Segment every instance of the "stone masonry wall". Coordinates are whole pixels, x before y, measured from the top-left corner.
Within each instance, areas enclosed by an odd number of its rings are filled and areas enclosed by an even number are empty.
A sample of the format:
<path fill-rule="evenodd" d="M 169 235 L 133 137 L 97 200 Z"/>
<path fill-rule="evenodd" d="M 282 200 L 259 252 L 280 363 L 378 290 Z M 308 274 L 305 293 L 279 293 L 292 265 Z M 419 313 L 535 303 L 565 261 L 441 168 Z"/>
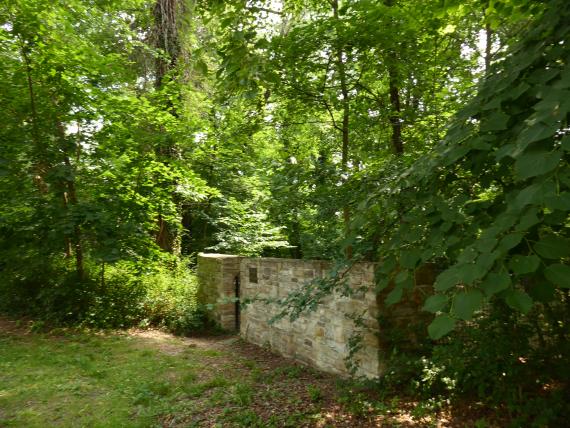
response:
<path fill-rule="evenodd" d="M 284 319 L 271 325 L 267 322 L 280 311 L 276 305 L 257 302 L 248 305 L 242 310 L 240 333 L 245 340 L 260 345 L 265 345 L 285 356 L 291 357 L 326 371 L 343 375 L 348 374 L 344 359 L 348 354 L 347 343 L 355 329 L 354 322 L 346 317 L 347 313 L 364 313 L 364 320 L 370 330 L 364 332 L 363 348 L 355 355 L 360 363 L 358 374 L 372 378 L 380 376 L 378 352 L 378 327 L 375 318 L 377 314 L 376 295 L 371 291 L 350 297 L 345 297 L 335 294 L 329 297 L 313 312 L 309 312 L 292 322 Z M 329 266 L 328 262 L 269 258 L 243 258 L 241 262 L 241 298 L 281 298 L 311 280 L 325 275 Z M 374 268 L 373 263 L 359 263 L 352 268 L 348 280 L 352 288 L 373 284 Z"/>
<path fill-rule="evenodd" d="M 260 301 L 254 298 L 279 299 L 316 278 L 324 277 L 330 267 L 330 262 L 272 258 L 246 258 L 237 256 L 214 254 L 200 254 L 198 258 L 199 298 L 202 303 L 213 305 L 210 317 L 226 330 L 236 329 L 235 278 L 240 275 L 240 300 L 255 299 L 240 310 L 240 333 L 243 339 L 261 346 L 267 346 L 281 355 L 290 357 L 328 372 L 344 375 L 349 374 L 344 360 L 348 355 L 348 341 L 357 328 L 347 314 L 362 314 L 365 328 L 360 330 L 363 335 L 362 347 L 354 357 L 359 364 L 358 374 L 370 378 L 380 377 L 385 369 L 385 356 L 394 345 L 400 348 L 413 347 L 419 336 L 425 337 L 425 327 L 429 320 L 427 315 L 419 310 L 433 282 L 434 268 L 428 266 L 416 272 L 414 289 L 406 294 L 401 302 L 386 309 L 383 303 L 387 290 L 378 296 L 374 291 L 374 269 L 376 265 L 372 263 L 356 263 L 347 275 L 348 285 L 354 290 L 359 289 L 364 290 L 349 297 L 335 293 L 324 300 L 314 312 L 305 313 L 297 320 L 289 322 L 286 318 L 270 325 L 269 320 L 279 312 L 277 305 Z"/>

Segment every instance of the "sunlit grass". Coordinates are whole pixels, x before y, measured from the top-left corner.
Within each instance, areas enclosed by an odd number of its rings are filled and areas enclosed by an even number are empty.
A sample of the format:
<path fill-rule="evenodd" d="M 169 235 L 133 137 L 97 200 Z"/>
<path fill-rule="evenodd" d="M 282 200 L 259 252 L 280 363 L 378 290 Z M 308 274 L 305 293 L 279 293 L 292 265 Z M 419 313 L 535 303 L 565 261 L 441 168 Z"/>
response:
<path fill-rule="evenodd" d="M 184 339 L 164 334 L 129 334 L 122 332 L 97 333 L 83 332 L 64 332 L 60 335 L 32 333 L 4 333 L 0 330 L 0 427 L 113 427 L 210 426 L 217 423 L 223 426 L 295 426 L 306 417 L 308 421 L 318 409 L 309 409 L 294 416 L 284 412 L 272 415 L 263 422 L 263 417 L 256 413 L 256 403 L 260 398 L 266 406 L 268 399 L 277 403 L 269 406 L 279 410 L 281 402 L 289 403 L 292 398 L 275 388 L 275 379 L 281 378 L 285 389 L 288 382 L 296 381 L 303 368 L 288 366 L 262 371 L 256 362 L 233 354 L 223 346 L 195 345 Z M 305 401 L 292 393 L 298 404 Z M 306 389 L 298 387 L 302 394 Z"/>
<path fill-rule="evenodd" d="M 317 371 L 285 360 L 257 359 L 256 351 L 247 353 L 237 340 L 185 339 L 154 331 L 130 333 L 61 332 L 57 335 L 23 332 L 3 332 L 0 328 L 0 427 L 200 427 L 204 426 L 243 427 L 352 426 L 370 427 L 385 423 L 393 427 L 402 417 L 407 421 L 421 420 L 420 426 L 437 421 L 437 409 L 400 403 L 397 397 L 378 401 L 357 389 L 363 386 L 325 376 Z"/>
<path fill-rule="evenodd" d="M 172 405 L 187 395 L 198 395 L 206 390 L 222 384 L 220 380 L 201 382 L 196 373 L 196 368 L 200 367 L 201 352 L 186 353 L 182 356 L 169 355 L 143 340 L 119 334 L 101 336 L 86 334 L 76 334 L 68 337 L 53 337 L 42 335 L 0 337 L 0 425 L 25 427 L 65 426 L 148 426 L 162 414 L 167 413 Z"/>

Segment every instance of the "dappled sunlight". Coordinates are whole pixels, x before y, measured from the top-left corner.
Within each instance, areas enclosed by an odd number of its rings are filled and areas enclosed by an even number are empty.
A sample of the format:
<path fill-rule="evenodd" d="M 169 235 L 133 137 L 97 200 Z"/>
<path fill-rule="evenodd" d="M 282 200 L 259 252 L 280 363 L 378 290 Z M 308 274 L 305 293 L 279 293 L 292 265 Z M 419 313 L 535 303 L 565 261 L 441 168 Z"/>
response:
<path fill-rule="evenodd" d="M 215 350 L 238 339 L 234 336 L 224 335 L 216 335 L 188 337 L 176 336 L 158 329 L 129 329 L 127 335 L 132 338 L 136 338 L 139 343 L 149 346 L 171 355 L 176 355 L 183 352 L 194 349 L 199 350 Z"/>
<path fill-rule="evenodd" d="M 103 334 L 67 331 L 65 335 L 26 333 L 25 329 L 18 330 L 12 321 L 0 318 L 0 338 L 3 342 L 0 351 L 0 377 L 3 387 L 0 391 L 0 423 L 4 420 L 33 425 L 38 420 L 59 421 L 64 424 L 75 419 L 82 421 L 113 420 L 119 425 L 128 421 L 143 421 L 155 413 L 164 426 L 183 427 L 193 424 L 204 426 L 223 424 L 249 426 L 251 421 L 275 426 L 354 427 L 378 427 L 387 426 L 418 427 L 429 425 L 441 427 L 468 426 L 469 415 L 459 418 L 450 417 L 451 412 L 425 409 L 418 414 L 417 402 L 403 398 L 379 399 L 376 391 L 363 389 L 333 376 L 276 355 L 266 349 L 250 344 L 230 335 L 220 336 L 181 337 L 158 330 L 133 329 L 126 331 L 109 331 Z"/>

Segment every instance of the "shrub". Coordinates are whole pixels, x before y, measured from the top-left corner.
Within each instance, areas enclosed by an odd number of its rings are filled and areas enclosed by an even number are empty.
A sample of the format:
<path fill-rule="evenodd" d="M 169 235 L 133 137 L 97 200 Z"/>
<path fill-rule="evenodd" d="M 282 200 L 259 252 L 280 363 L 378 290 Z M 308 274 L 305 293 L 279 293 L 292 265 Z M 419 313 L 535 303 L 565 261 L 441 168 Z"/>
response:
<path fill-rule="evenodd" d="M 203 327 L 204 313 L 197 300 L 197 293 L 198 287 L 196 275 L 186 267 L 186 263 L 178 263 L 174 269 L 160 268 L 155 272 L 142 276 L 141 281 L 142 287 L 146 292 L 142 302 L 144 317 L 141 323 L 149 325 L 162 326 L 178 334 L 183 334 Z"/>
<path fill-rule="evenodd" d="M 413 392 L 426 399 L 446 399 L 474 398 L 488 406 L 507 411 L 513 426 L 561 426 L 565 423 L 560 418 L 567 413 L 567 404 L 570 397 L 570 369 L 566 366 L 570 356 L 570 347 L 566 329 L 569 314 L 564 303 L 560 304 L 551 303 L 538 306 L 526 316 L 510 309 L 506 304 L 496 300 L 477 320 L 464 324 L 448 337 L 432 344 L 431 348 L 424 348 L 422 354 L 407 352 L 395 352 L 389 357 L 386 374 L 379 382 L 383 390 L 400 391 L 407 385 L 413 386 Z"/>
<path fill-rule="evenodd" d="M 121 261 L 104 265 L 86 264 L 86 278 L 80 281 L 73 270 L 63 261 L 45 259 L 29 265 L 25 269 L 3 267 L 0 271 L 0 311 L 17 316 L 28 316 L 52 325 L 71 325 L 95 328 L 123 328 L 135 326 L 153 326 L 164 327 L 177 334 L 184 334 L 203 327 L 203 313 L 198 304 L 196 296 L 197 286 L 195 275 L 188 267 L 185 260 L 170 260 L 145 264 L 144 267 L 134 262 Z"/>
<path fill-rule="evenodd" d="M 568 314 L 563 304 L 538 306 L 526 316 L 512 310 L 503 302 L 495 302 L 477 322 L 466 325 L 451 337 L 434 347 L 431 357 L 424 367 L 423 387 L 427 393 L 443 387 L 452 391 L 454 395 L 475 396 L 488 405 L 505 408 L 513 418 L 513 425 L 538 426 L 557 426 L 564 422 L 559 418 L 564 414 L 570 394 L 570 371 L 565 363 L 570 358 L 570 348 L 566 335 L 560 333 L 555 325 L 568 325 Z M 429 369 L 433 374 L 427 383 L 425 379 Z"/>

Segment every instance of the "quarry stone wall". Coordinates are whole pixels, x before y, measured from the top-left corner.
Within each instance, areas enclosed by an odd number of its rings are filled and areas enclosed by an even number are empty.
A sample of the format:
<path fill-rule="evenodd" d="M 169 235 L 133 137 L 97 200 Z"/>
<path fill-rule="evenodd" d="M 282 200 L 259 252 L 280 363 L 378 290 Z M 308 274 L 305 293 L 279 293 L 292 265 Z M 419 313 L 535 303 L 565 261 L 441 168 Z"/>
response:
<path fill-rule="evenodd" d="M 378 295 L 374 290 L 375 263 L 356 263 L 345 275 L 348 292 L 336 292 L 326 297 L 314 311 L 306 312 L 293 322 L 285 318 L 273 323 L 269 322 L 282 308 L 272 301 L 283 298 L 314 280 L 325 277 L 331 269 L 331 263 L 326 261 L 271 258 L 252 258 L 214 254 L 200 254 L 198 258 L 198 271 L 201 301 L 211 305 L 210 317 L 227 330 L 238 330 L 244 340 L 270 349 L 284 356 L 292 358 L 325 371 L 341 375 L 349 375 L 346 359 L 350 351 L 350 338 L 357 333 L 362 337 L 361 347 L 352 357 L 358 368 L 356 374 L 372 379 L 381 376 L 385 368 L 386 357 L 394 331 L 405 332 L 399 340 L 412 346 L 417 340 L 410 325 L 426 326 L 426 314 L 419 311 L 426 292 L 433 282 L 433 269 L 421 269 L 416 275 L 416 286 L 401 303 L 387 308 L 383 305 L 384 295 Z M 252 301 L 247 305 L 235 306 L 236 289 L 241 301 Z M 361 318 L 359 323 L 354 322 L 354 316 Z"/>

